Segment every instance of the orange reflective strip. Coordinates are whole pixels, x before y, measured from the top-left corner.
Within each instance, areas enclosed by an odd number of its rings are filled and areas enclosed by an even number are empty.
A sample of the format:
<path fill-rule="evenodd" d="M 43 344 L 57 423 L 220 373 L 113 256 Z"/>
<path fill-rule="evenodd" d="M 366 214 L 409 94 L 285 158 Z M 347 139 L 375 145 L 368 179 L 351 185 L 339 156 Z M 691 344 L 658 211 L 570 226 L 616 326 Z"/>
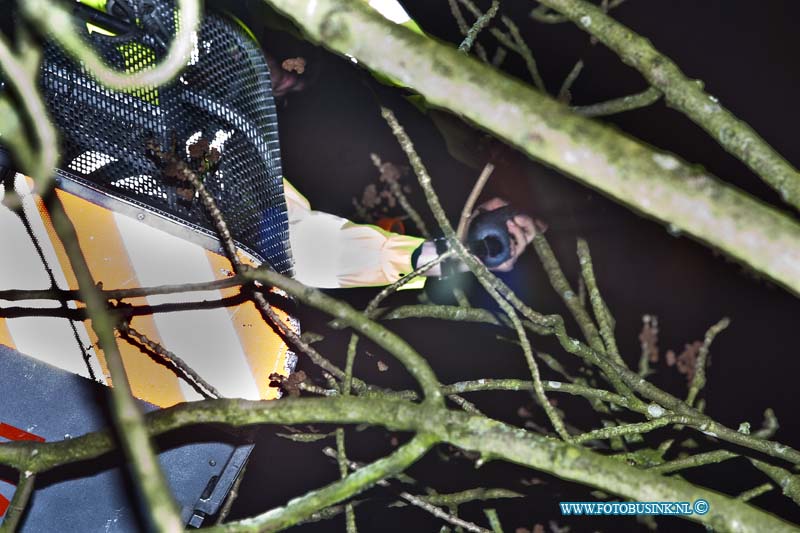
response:
<path fill-rule="evenodd" d="M 66 212 L 75 227 L 81 248 L 95 280 L 102 283 L 106 288 L 132 288 L 138 286 L 138 281 L 129 263 L 128 256 L 114 221 L 112 212 L 66 192 L 57 190 Z M 185 401 L 178 383 L 178 377 L 167 367 L 140 350 L 138 346 L 124 341 L 118 343 L 133 395 L 162 407 L 170 406 Z M 62 244 L 56 235 L 42 202 L 37 197 L 37 204 L 43 215 L 49 236 L 71 288 L 76 290 L 77 282 Z M 159 342 L 159 333 L 151 316 L 138 316 L 131 320 L 131 325 L 152 340 Z M 107 365 L 102 353 L 98 351 L 98 357 L 101 367 L 111 383 Z M 134 298 L 126 301 L 134 305 L 147 305 L 146 298 Z M 93 330 L 86 325 L 93 343 L 97 346 L 97 338 Z"/>
<path fill-rule="evenodd" d="M 256 382 L 260 397 L 265 400 L 278 398 L 278 389 L 269 386 L 269 375 L 273 373 L 283 373 L 286 365 L 286 353 L 288 348 L 281 338 L 263 318 L 260 312 L 251 300 L 238 305 L 227 308 Z M 208 260 L 217 279 L 223 279 L 232 274 L 232 266 L 226 257 L 207 251 Z M 238 286 L 219 290 L 223 298 L 233 297 L 237 295 L 239 291 Z M 280 310 L 273 307 L 280 317 L 288 324 L 288 316 Z M 240 254 L 240 258 L 244 264 L 255 265 Z"/>
<path fill-rule="evenodd" d="M 12 337 L 5 322 L 5 318 L 0 317 L 0 343 L 11 348 L 15 348 L 16 347 Z"/>
<path fill-rule="evenodd" d="M 47 233 L 48 238 L 53 247 L 65 278 L 70 289 L 77 289 L 78 283 L 65 250 L 53 227 L 52 222 L 42 199 L 37 195 L 34 197 L 36 205 Z M 107 383 L 111 385 L 110 376 L 105 363 L 105 359 L 101 351 L 96 349 L 97 343 L 97 338 L 92 329 L 87 325 L 88 320 L 84 322 L 85 328 L 90 337 L 93 346 L 92 350 L 96 355 L 101 368 L 106 377 Z M 76 308 L 81 309 L 85 308 L 84 302 L 76 302 Z M 31 191 L 35 190 L 31 179 L 27 178 Z M 63 201 L 63 195 L 58 195 Z"/>

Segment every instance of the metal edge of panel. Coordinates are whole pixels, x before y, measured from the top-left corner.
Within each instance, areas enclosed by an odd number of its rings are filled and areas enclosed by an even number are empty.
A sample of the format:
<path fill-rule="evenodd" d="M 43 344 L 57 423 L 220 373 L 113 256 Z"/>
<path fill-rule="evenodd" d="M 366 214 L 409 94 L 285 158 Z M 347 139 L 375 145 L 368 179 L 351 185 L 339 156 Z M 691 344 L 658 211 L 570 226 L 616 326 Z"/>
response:
<path fill-rule="evenodd" d="M 224 255 L 223 247 L 218 237 L 211 231 L 206 228 L 191 223 L 141 202 L 130 199 L 120 197 L 62 169 L 56 169 L 56 188 L 116 213 L 119 213 L 134 219 L 198 245 L 214 253 Z M 269 261 L 248 247 L 235 240 L 236 247 L 255 263 L 267 265 L 271 270 L 275 270 Z"/>

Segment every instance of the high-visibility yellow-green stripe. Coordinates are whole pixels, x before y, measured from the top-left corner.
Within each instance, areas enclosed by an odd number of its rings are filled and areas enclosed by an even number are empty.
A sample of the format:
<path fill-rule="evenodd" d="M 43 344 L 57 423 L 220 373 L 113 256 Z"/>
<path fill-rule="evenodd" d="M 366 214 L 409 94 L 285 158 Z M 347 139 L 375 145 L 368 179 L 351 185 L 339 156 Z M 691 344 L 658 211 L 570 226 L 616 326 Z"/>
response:
<path fill-rule="evenodd" d="M 90 7 L 91 7 L 100 11 L 106 11 L 107 0 L 78 0 L 78 2 Z"/>
<path fill-rule="evenodd" d="M 156 59 L 154 51 L 140 43 L 130 42 L 121 45 L 117 47 L 124 59 L 126 71 L 130 73 L 143 70 L 153 65 Z M 148 103 L 155 105 L 159 105 L 159 93 L 157 88 L 153 87 L 147 87 L 125 91 Z"/>

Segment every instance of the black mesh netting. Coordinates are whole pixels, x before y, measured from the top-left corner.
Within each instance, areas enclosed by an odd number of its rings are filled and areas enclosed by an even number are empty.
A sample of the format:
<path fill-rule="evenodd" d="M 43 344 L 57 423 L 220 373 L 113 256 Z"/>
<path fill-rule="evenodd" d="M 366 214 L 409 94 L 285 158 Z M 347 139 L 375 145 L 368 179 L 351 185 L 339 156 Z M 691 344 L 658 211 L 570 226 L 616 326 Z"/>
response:
<path fill-rule="evenodd" d="M 95 82 L 54 44 L 45 45 L 41 87 L 50 111 L 62 137 L 62 171 L 69 179 L 144 209 L 205 234 L 214 235 L 213 226 L 198 199 L 186 200 L 146 155 L 146 142 L 152 138 L 166 151 L 175 146 L 177 153 L 186 159 L 188 147 L 203 138 L 222 153 L 215 171 L 203 178 L 239 244 L 281 273 L 291 274 L 292 268 L 279 148 L 277 119 L 267 64 L 257 44 L 234 22 L 221 15 L 206 13 L 187 69 L 173 82 L 163 87 L 121 92 L 112 91 Z M 153 64 L 166 54 L 163 40 L 146 31 L 138 35 L 112 37 L 91 31 L 83 23 L 77 28 L 109 65 L 123 71 L 135 71 Z M 169 1 L 148 2 L 151 20 L 156 19 L 168 35 L 175 33 L 174 7 Z"/>

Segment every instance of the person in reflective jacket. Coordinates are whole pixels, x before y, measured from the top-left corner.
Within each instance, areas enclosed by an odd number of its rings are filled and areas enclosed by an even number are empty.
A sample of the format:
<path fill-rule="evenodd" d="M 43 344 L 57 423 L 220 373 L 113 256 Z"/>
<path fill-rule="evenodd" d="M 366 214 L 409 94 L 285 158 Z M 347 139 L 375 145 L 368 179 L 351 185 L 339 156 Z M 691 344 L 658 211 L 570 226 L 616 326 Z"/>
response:
<path fill-rule="evenodd" d="M 320 288 L 380 286 L 392 283 L 437 255 L 436 244 L 313 210 L 306 199 L 281 175 L 275 108 L 270 83 L 282 94 L 293 90 L 289 72 L 273 68 L 272 79 L 261 49 L 248 33 L 223 14 L 207 14 L 185 73 L 169 86 L 138 91 L 112 91 L 99 85 L 54 46 L 46 44 L 41 83 L 48 108 L 62 134 L 64 159 L 59 170 L 57 192 L 76 229 L 80 245 L 94 277 L 107 289 L 208 282 L 228 278 L 234 269 L 222 254 L 213 230 L 203 226 L 206 216 L 198 202 L 181 195 L 180 185 L 160 175 L 142 153 L 147 136 L 160 135 L 164 145 L 171 143 L 176 154 L 188 157 L 201 137 L 219 154 L 219 167 L 203 176 L 234 232 L 242 261 L 254 266 L 265 262 L 305 284 Z M 134 307 L 119 346 L 134 395 L 162 407 L 204 396 L 184 370 L 152 349 L 156 342 L 174 354 L 224 396 L 269 400 L 279 393 L 270 383 L 270 374 L 289 374 L 297 358 L 236 287 L 170 294 L 155 294 L 124 300 Z M 18 174 L 2 181 L 0 192 L 13 185 L 20 199 L 19 210 L 6 201 L 0 209 L 0 289 L 77 289 L 77 281 L 42 200 L 32 192 L 32 180 Z M 11 315 L 0 310 L 0 343 L 43 361 L 110 386 L 106 361 L 91 327 L 80 316 L 78 304 L 33 300 L 16 303 L 33 311 Z M 146 68 L 159 54 L 159 44 L 140 31 L 126 41 L 87 23 L 85 37 L 108 57 L 118 57 L 118 68 Z M 530 216 L 515 213 L 504 221 L 509 236 L 505 259 L 491 268 L 509 271 L 537 231 Z M 490 212 L 506 205 L 502 199 L 492 199 L 479 209 Z M 299 333 L 299 323 L 280 308 L 282 318 Z M 424 277 L 408 282 L 407 288 L 422 288 Z M 271 221 L 263 228 L 258 213 Z"/>

